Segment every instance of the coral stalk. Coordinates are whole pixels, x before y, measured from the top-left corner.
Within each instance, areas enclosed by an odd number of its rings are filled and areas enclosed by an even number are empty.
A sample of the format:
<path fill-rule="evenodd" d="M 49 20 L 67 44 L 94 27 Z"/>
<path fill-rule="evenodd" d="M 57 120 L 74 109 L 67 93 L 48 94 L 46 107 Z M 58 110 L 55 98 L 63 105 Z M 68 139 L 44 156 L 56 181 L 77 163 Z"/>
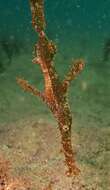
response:
<path fill-rule="evenodd" d="M 75 163 L 74 154 L 72 149 L 71 138 L 71 132 L 72 118 L 71 113 L 68 102 L 67 95 L 67 91 L 69 87 L 71 82 L 80 72 L 83 69 L 84 65 L 84 61 L 82 60 L 78 60 L 74 63 L 69 72 L 66 76 L 63 82 L 60 79 L 60 78 L 57 73 L 53 64 L 53 60 L 56 53 L 56 47 L 52 41 L 47 38 L 45 31 L 46 23 L 45 25 L 44 6 L 44 1 L 42 0 L 30 0 L 31 9 L 32 15 L 32 24 L 35 30 L 38 34 L 38 41 L 35 45 L 35 56 L 33 60 L 33 63 L 38 64 L 40 65 L 44 78 L 45 84 L 45 88 L 43 92 L 39 92 L 36 88 L 29 84 L 26 80 L 17 78 L 17 81 L 23 89 L 29 92 L 30 92 L 36 96 L 39 96 L 48 106 L 54 115 L 58 122 L 59 127 L 61 134 L 61 138 L 62 146 L 65 157 L 65 161 L 68 168 L 67 176 L 68 175 L 69 176 L 73 175 L 77 175 L 80 171 L 78 167 L 77 167 Z"/>

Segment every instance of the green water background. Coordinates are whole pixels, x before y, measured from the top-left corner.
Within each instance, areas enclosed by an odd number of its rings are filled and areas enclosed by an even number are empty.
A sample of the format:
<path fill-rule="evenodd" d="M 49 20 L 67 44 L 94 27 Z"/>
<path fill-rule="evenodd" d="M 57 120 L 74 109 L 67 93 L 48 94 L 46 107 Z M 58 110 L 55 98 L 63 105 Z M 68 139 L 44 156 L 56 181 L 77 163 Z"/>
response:
<path fill-rule="evenodd" d="M 70 90 L 70 100 L 72 112 L 75 116 L 77 118 L 84 120 L 88 120 L 89 126 L 91 119 L 99 126 L 110 126 L 109 113 L 110 86 L 109 82 L 110 78 L 110 58 L 103 62 L 105 45 L 110 36 L 110 0 L 90 1 L 86 0 L 66 0 L 58 1 L 45 0 L 45 12 L 47 24 L 47 33 L 50 39 L 51 39 L 57 44 L 57 54 L 55 58 L 55 66 L 62 79 L 67 72 L 71 64 L 71 60 L 77 58 L 83 58 L 86 62 L 86 67 L 79 77 L 72 83 Z M 37 39 L 37 36 L 33 30 L 31 24 L 31 15 L 28 1 L 18 1 L 13 0 L 9 1 L 1 1 L 0 6 L 1 6 L 0 17 L 0 91 L 0 122 L 4 123 L 16 121 L 22 118 L 28 118 L 34 116 L 37 118 L 42 117 L 47 119 L 51 119 L 53 118 L 47 107 L 37 98 L 29 94 L 22 91 L 16 82 L 16 77 L 19 76 L 24 78 L 42 90 L 43 90 L 43 79 L 41 71 L 38 65 L 32 65 L 32 54 L 34 45 Z M 8 52 L 7 54 L 6 48 L 4 48 L 3 43 L 8 44 Z M 12 54 L 10 59 L 8 54 Z M 14 41 L 14 45 L 10 44 Z"/>

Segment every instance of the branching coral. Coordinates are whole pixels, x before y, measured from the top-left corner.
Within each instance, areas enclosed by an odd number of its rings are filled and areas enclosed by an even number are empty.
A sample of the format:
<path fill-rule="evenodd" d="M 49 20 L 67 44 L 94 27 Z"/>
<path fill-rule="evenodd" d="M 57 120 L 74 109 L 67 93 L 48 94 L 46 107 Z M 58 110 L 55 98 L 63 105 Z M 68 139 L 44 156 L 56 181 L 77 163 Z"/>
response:
<path fill-rule="evenodd" d="M 61 141 L 63 150 L 65 157 L 65 161 L 68 168 L 67 175 L 69 176 L 73 175 L 77 175 L 80 171 L 78 167 L 76 166 L 74 157 L 74 153 L 72 149 L 71 138 L 71 132 L 72 118 L 71 113 L 68 102 L 67 96 L 68 88 L 70 85 L 71 81 L 75 79 L 78 74 L 80 73 L 84 66 L 84 61 L 82 60 L 77 60 L 73 63 L 71 68 L 70 70 L 63 81 L 63 83 L 60 79 L 60 78 L 57 73 L 53 64 L 54 57 L 56 53 L 56 47 L 52 41 L 47 38 L 45 31 L 46 25 L 44 13 L 44 1 L 42 0 L 30 0 L 30 3 L 32 15 L 32 24 L 35 30 L 38 34 L 38 43 L 35 44 L 35 56 L 33 60 L 33 63 L 41 65 L 40 66 L 44 77 L 45 83 L 45 88 L 43 92 L 41 92 L 33 86 L 28 83 L 29 82 L 23 79 L 19 78 L 17 78 L 17 80 L 18 84 L 26 91 L 31 92 L 33 95 L 38 96 L 46 103 L 54 115 L 58 122 L 59 127 L 61 134 Z"/>

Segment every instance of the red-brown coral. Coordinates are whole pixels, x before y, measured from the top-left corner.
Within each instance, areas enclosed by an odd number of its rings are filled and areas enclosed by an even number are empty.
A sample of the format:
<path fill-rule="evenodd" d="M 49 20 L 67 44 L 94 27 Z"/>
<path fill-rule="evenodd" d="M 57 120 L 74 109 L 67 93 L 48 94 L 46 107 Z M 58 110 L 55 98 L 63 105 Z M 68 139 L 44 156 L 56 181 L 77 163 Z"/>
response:
<path fill-rule="evenodd" d="M 0 155 L 0 190 L 31 190 L 31 186 L 30 182 L 26 179 L 15 177 L 14 178 L 11 174 L 10 168 L 11 170 L 11 166 L 9 162 L 10 161 L 5 160 L 3 156 Z"/>
<path fill-rule="evenodd" d="M 68 168 L 67 176 L 68 175 L 69 176 L 78 174 L 80 170 L 79 169 L 75 164 L 74 153 L 72 149 L 71 140 L 71 131 L 72 119 L 71 112 L 69 106 L 67 97 L 67 93 L 68 87 L 69 87 L 71 82 L 80 72 L 83 69 L 84 65 L 84 61 L 82 60 L 77 60 L 74 62 L 72 67 L 69 72 L 66 76 L 63 82 L 60 79 L 60 78 L 57 73 L 53 64 L 53 60 L 56 52 L 56 47 L 52 41 L 47 38 L 45 31 L 45 26 L 44 5 L 44 1 L 42 0 L 30 0 L 31 9 L 32 15 L 32 23 L 35 30 L 38 34 L 38 42 L 35 46 L 35 56 L 33 60 L 33 62 L 39 64 L 41 68 L 44 78 L 45 84 L 45 88 L 43 92 L 39 92 L 36 88 L 29 84 L 26 80 L 17 78 L 17 81 L 21 87 L 25 90 L 30 92 L 36 96 L 39 96 L 48 106 L 56 118 L 58 122 L 59 127 L 61 134 L 61 141 L 65 158 L 66 164 Z"/>
<path fill-rule="evenodd" d="M 0 155 L 0 190 L 5 190 L 5 189 L 8 184 L 8 183 L 10 176 L 9 172 L 10 168 L 10 165 L 8 161 L 3 159 L 5 158 L 4 157 Z"/>

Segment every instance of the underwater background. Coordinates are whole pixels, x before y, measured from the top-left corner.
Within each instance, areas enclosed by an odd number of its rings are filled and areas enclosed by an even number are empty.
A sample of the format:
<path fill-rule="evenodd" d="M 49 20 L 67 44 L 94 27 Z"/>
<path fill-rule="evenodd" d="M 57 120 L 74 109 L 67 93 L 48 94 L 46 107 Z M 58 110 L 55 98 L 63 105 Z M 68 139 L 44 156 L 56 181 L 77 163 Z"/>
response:
<path fill-rule="evenodd" d="M 94 189 L 101 190 L 110 190 L 110 0 L 49 0 L 45 0 L 45 11 L 47 27 L 46 31 L 49 38 L 53 40 L 57 46 L 57 53 L 55 59 L 55 66 L 62 79 L 63 79 L 71 65 L 71 59 L 83 58 L 86 63 L 84 70 L 71 85 L 69 92 L 69 97 L 73 118 L 73 146 L 75 149 L 77 159 L 82 171 L 82 177 L 86 184 L 90 186 L 87 188 L 92 190 L 94 184 Z M 43 91 L 44 85 L 43 76 L 39 65 L 32 65 L 34 46 L 37 40 L 37 35 L 34 31 L 31 24 L 31 15 L 29 1 L 16 0 L 6 1 L 1 0 L 0 5 L 0 153 L 3 153 L 7 159 L 9 159 L 13 167 L 13 171 L 14 175 L 21 175 L 30 177 L 36 184 L 36 189 L 41 189 L 44 184 L 48 184 L 49 181 L 56 180 L 53 186 L 53 190 L 69 190 L 69 180 L 63 177 L 63 172 L 62 157 L 58 156 L 58 152 L 60 148 L 59 135 L 56 122 L 47 107 L 37 98 L 28 93 L 24 92 L 17 84 L 16 79 L 18 77 L 24 78 Z M 59 174 L 59 167 L 61 167 L 61 174 Z M 43 163 L 44 159 L 48 162 Z"/>

